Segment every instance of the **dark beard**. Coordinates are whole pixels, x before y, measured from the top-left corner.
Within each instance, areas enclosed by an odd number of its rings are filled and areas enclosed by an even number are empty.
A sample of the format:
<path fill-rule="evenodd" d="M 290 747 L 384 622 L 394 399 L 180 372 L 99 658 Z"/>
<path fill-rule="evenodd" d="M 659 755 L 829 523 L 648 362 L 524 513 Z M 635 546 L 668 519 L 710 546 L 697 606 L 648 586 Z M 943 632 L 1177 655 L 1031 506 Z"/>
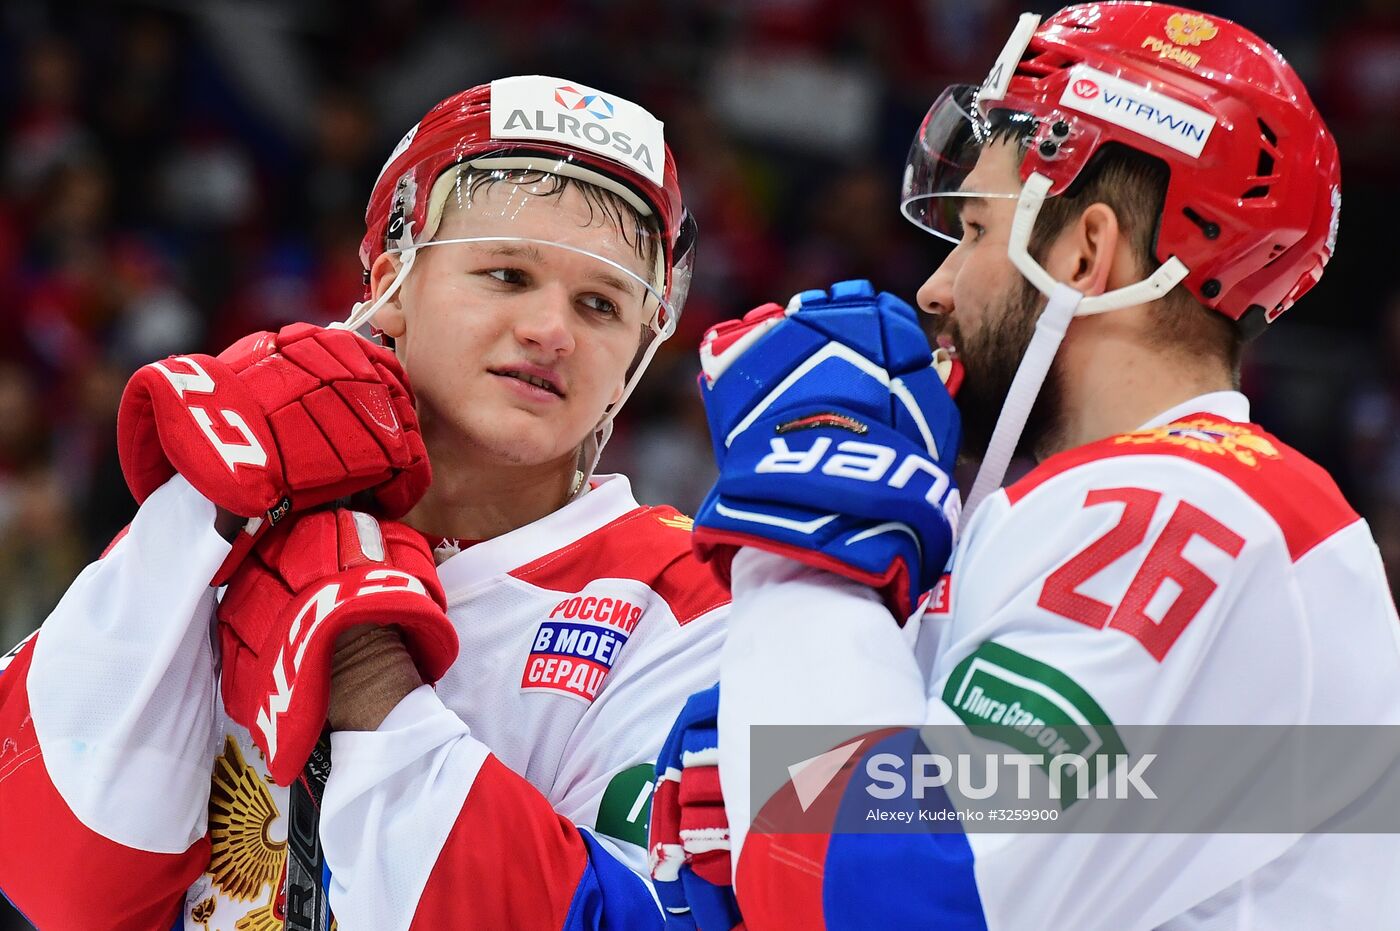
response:
<path fill-rule="evenodd" d="M 972 338 L 961 332 L 954 313 L 944 330 L 951 338 L 965 369 L 964 378 L 956 400 L 962 419 L 963 439 L 960 457 L 979 461 L 985 455 L 997 420 L 1021 361 L 1034 334 L 1036 321 L 1046 299 L 1018 273 L 1016 287 L 987 313 L 993 319 Z M 1047 448 L 1057 431 L 1056 416 L 1061 395 L 1058 359 L 1051 367 L 1036 399 L 1017 447 L 1017 455 L 1040 458 L 1039 453 Z"/>

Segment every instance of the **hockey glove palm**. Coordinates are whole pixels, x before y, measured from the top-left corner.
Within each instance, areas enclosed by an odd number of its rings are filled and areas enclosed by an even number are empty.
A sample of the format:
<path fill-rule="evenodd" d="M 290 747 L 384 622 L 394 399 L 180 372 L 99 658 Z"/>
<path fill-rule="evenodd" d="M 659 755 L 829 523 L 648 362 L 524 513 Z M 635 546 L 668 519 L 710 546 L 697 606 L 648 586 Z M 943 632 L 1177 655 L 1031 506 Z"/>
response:
<path fill-rule="evenodd" d="M 255 744 L 266 754 L 269 772 L 279 785 L 289 785 L 305 765 L 323 729 L 328 711 L 333 653 L 339 633 L 364 623 L 397 627 L 425 682 L 434 683 L 448 670 L 458 651 L 457 635 L 445 613 L 445 600 L 430 550 L 422 536 L 403 524 L 378 520 L 363 512 L 336 508 L 293 518 L 264 536 L 235 573 L 218 610 L 223 665 L 221 684 L 228 716 L 249 729 Z"/>
<path fill-rule="evenodd" d="M 294 323 L 276 333 L 256 333 L 239 341 L 216 357 L 201 355 L 176 356 L 144 366 L 128 382 L 118 413 L 118 447 L 123 473 L 138 504 L 177 472 L 218 507 L 241 517 L 263 519 L 250 525 L 253 530 L 264 529 L 289 514 L 370 489 L 378 510 L 390 518 L 404 515 L 427 489 L 431 476 L 408 381 L 393 353 L 351 332 Z M 221 584 L 253 544 L 253 533 L 241 533 L 213 584 Z"/>
<path fill-rule="evenodd" d="M 951 474 L 960 438 L 960 417 L 943 382 L 951 370 L 937 363 L 913 309 L 890 293 L 876 294 L 868 281 L 846 281 L 824 291 L 802 292 L 785 309 L 771 304 L 709 330 L 701 346 L 701 386 L 720 476 L 696 516 L 694 539 L 697 554 L 727 578 L 731 557 L 738 546 L 757 546 L 877 587 L 901 623 L 942 572 L 953 546 L 960 502 Z"/>

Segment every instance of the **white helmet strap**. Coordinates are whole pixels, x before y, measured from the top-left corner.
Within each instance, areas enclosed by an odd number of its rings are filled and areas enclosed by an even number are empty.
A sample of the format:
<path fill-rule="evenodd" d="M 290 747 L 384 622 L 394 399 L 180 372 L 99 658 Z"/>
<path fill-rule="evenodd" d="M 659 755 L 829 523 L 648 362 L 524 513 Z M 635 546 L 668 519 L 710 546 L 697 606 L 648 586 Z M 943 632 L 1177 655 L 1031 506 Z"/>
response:
<path fill-rule="evenodd" d="M 990 494 L 1000 488 L 1031 411 L 1072 318 L 1096 314 L 1146 303 L 1163 297 L 1187 276 L 1188 268 L 1173 255 L 1149 276 L 1134 283 L 1091 297 L 1055 279 L 1028 253 L 1033 226 L 1052 185 L 1051 179 L 1037 172 L 1027 179 L 1019 196 L 1008 243 L 1008 256 L 1017 270 L 1049 300 L 1036 322 L 1036 329 L 1013 379 L 963 511 L 964 528 L 981 502 Z"/>
<path fill-rule="evenodd" d="M 353 305 L 350 314 L 345 321 L 330 324 L 328 328 L 355 330 L 372 321 L 373 317 L 382 306 L 393 298 L 406 279 L 415 261 L 417 250 L 412 237 L 412 221 L 406 221 L 399 242 L 398 254 L 402 256 L 402 260 L 394 276 L 386 290 L 378 298 L 358 302 Z"/>

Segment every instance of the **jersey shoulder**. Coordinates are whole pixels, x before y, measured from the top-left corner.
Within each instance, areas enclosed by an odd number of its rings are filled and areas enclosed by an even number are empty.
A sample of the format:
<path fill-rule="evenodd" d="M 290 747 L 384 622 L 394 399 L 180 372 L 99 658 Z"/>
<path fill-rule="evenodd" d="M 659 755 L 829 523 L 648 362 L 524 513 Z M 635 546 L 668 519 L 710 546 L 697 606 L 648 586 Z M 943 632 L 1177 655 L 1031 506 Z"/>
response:
<path fill-rule="evenodd" d="M 730 602 L 729 590 L 716 577 L 712 570 L 693 556 L 691 544 L 692 519 L 669 506 L 640 506 L 568 545 L 511 572 L 514 577 L 540 587 L 562 591 L 579 591 L 592 580 L 603 578 L 633 579 L 647 585 L 669 608 L 679 624 L 684 625 Z"/>
<path fill-rule="evenodd" d="M 1170 462 L 1194 463 L 1221 475 L 1261 507 L 1279 528 L 1293 561 L 1359 518 L 1326 470 L 1255 424 L 1235 422 L 1207 414 L 1194 414 L 1162 426 L 1110 437 L 1051 457 L 1006 490 L 1012 507 L 1051 480 L 1067 473 L 1089 473 L 1097 464 L 1126 457 L 1153 457 L 1158 464 L 1168 464 L 1168 470 L 1144 469 L 1144 478 L 1171 475 Z M 1167 481 L 1189 481 L 1189 475 L 1182 471 L 1180 479 Z"/>

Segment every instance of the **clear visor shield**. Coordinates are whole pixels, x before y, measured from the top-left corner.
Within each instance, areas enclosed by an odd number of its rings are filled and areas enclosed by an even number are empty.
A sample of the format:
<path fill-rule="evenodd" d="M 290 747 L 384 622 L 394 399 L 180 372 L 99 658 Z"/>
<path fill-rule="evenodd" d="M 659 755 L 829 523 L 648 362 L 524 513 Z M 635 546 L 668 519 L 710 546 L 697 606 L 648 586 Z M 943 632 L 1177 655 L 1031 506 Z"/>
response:
<path fill-rule="evenodd" d="M 454 272 L 453 283 L 466 313 L 474 307 L 516 305 L 522 313 L 535 311 L 542 302 L 570 315 L 600 339 L 615 339 L 635 347 L 622 398 L 607 411 L 608 417 L 627 399 L 659 344 L 674 333 L 688 288 L 693 260 L 693 224 L 685 223 L 680 243 L 670 249 L 646 207 L 631 193 L 578 177 L 529 168 L 478 168 L 462 166 L 441 176 L 430 195 L 425 232 L 432 238 L 386 249 L 391 254 L 433 249 L 433 267 L 444 264 Z"/>
<path fill-rule="evenodd" d="M 416 192 L 410 183 L 399 195 L 410 205 L 418 195 L 428 197 L 422 231 L 401 214 L 391 218 L 387 253 L 400 260 L 392 281 L 373 298 L 356 304 L 346 321 L 336 326 L 354 330 L 372 322 L 378 309 L 394 297 L 425 250 L 431 249 L 430 266 L 446 269 L 446 278 L 436 282 L 460 302 L 463 312 L 492 305 L 505 313 L 559 313 L 592 333 L 594 339 L 616 341 L 620 354 L 630 359 L 621 396 L 602 412 L 594 431 L 581 447 L 574 493 L 578 493 L 595 468 L 615 416 L 632 393 L 660 344 L 674 333 L 689 289 L 695 251 L 696 225 L 685 213 L 674 242 L 668 241 L 651 208 L 633 189 L 585 165 L 522 153 L 463 162 L 438 176 L 430 192 Z"/>
<path fill-rule="evenodd" d="M 965 197 L 1016 199 L 1020 191 L 968 182 L 985 147 L 998 139 L 1023 144 L 1035 134 L 1037 122 L 1030 114 L 1004 109 L 993 110 L 989 118 L 977 106 L 978 86 L 958 85 L 947 88 L 930 108 L 912 144 L 905 169 L 901 194 L 901 209 L 907 218 L 928 232 L 954 243 L 962 239 L 961 207 Z"/>
<path fill-rule="evenodd" d="M 440 177 L 430 196 L 425 236 L 415 236 L 416 248 L 458 246 L 461 259 L 479 263 L 494 258 L 522 259 L 521 272 L 532 272 L 535 286 L 556 285 L 582 294 L 598 306 L 612 308 L 620 317 L 665 337 L 674 331 L 680 311 L 678 276 L 668 273 L 669 250 L 648 209 L 645 216 L 634 204 L 638 199 L 575 177 L 538 170 L 473 169 L 463 166 Z M 404 251 L 403 247 L 390 247 L 390 254 Z M 684 267 L 688 283 L 689 264 Z"/>
<path fill-rule="evenodd" d="M 955 243 L 961 239 L 960 214 L 967 198 L 1019 199 L 1023 179 L 1039 173 L 1049 181 L 1047 195 L 1060 195 L 1070 186 L 1101 142 L 1102 132 L 1095 122 L 1065 108 L 1006 97 L 988 101 L 978 86 L 960 85 L 947 88 L 930 108 L 911 147 L 903 180 L 901 209 L 911 221 L 935 235 Z"/>
<path fill-rule="evenodd" d="M 1029 253 L 1031 234 L 1045 198 L 1065 191 L 1099 145 L 1101 134 L 1094 122 L 1055 107 L 1002 98 L 978 101 L 979 87 L 965 85 L 948 88 L 929 110 L 909 152 L 901 196 L 901 208 L 908 219 L 931 233 L 956 244 L 962 240 L 962 215 L 970 197 L 1017 201 L 1005 242 L 1010 264 L 1048 300 L 1036 319 L 1035 332 L 1018 366 L 963 513 L 966 521 L 986 496 L 1000 486 L 1027 419 L 1070 321 L 1076 316 L 1101 313 L 1161 298 L 1187 275 L 1186 267 L 1174 256 L 1142 281 L 1089 297 L 1052 277 Z"/>

